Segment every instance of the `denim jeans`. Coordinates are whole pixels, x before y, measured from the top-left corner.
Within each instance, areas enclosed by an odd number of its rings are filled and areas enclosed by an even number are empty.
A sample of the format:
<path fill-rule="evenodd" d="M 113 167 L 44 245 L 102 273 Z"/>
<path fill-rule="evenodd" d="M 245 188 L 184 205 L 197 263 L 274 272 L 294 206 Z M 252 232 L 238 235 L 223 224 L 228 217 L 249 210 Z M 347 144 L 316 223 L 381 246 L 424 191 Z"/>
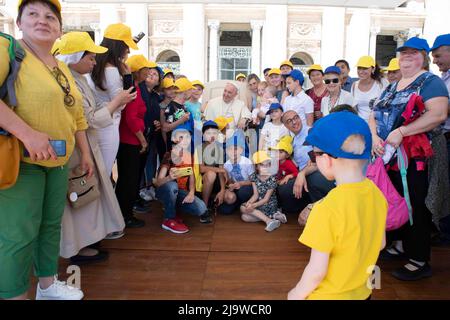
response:
<path fill-rule="evenodd" d="M 179 211 L 197 216 L 200 216 L 206 213 L 207 209 L 206 205 L 202 200 L 195 196 L 193 203 L 181 203 L 188 194 L 188 191 L 182 190 L 179 189 L 177 183 L 174 181 L 170 181 L 156 189 L 156 195 L 159 201 L 163 204 L 164 208 L 164 219 L 172 219 L 176 217 L 177 210 Z"/>
<path fill-rule="evenodd" d="M 243 186 L 235 192 L 237 198 L 236 202 L 232 204 L 228 204 L 224 203 L 218 207 L 218 212 L 225 215 L 229 215 L 233 213 L 236 209 L 240 207 L 241 204 L 249 200 L 253 194 L 253 187 L 251 186 Z"/>

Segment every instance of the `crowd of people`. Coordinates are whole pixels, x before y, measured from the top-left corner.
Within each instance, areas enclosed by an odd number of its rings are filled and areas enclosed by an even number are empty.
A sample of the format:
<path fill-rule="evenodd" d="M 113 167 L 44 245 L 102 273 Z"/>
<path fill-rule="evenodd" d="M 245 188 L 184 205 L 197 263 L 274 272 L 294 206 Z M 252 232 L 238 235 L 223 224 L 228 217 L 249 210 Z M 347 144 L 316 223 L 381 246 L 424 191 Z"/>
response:
<path fill-rule="evenodd" d="M 399 57 L 391 60 L 386 70 L 382 70 L 372 56 L 361 56 L 356 65 L 358 78 L 349 77 L 350 64 L 341 59 L 331 66 L 311 65 L 306 73 L 313 87 L 305 89 L 305 75 L 288 60 L 264 70 L 264 81 L 255 74 L 239 74 L 225 85 L 222 96 L 202 101 L 202 95 L 208 85 L 160 67 L 142 55 L 131 55 L 129 51 L 138 49 L 130 28 L 122 23 L 108 25 L 99 46 L 84 32 L 62 33 L 61 7 L 58 0 L 19 0 L 17 23 L 24 36 L 17 42 L 26 51 L 15 82 L 16 106 L 10 109 L 10 95 L 0 100 L 0 127 L 19 139 L 22 149 L 19 175 L 14 186 L 0 191 L 0 299 L 25 299 L 29 286 L 29 273 L 33 265 L 38 279 L 36 299 L 81 299 L 84 292 L 57 280 L 58 257 L 69 258 L 73 264 L 94 263 L 108 258 L 108 252 L 101 249 L 100 241 L 124 237 L 126 228 L 139 228 L 146 224 L 134 214 L 149 211 L 156 200 L 162 204 L 161 228 L 178 235 L 188 232 L 182 213 L 198 216 L 199 223 L 212 224 L 216 214 L 240 214 L 243 223 L 262 223 L 267 232 L 272 232 L 293 217 L 307 224 L 299 241 L 312 248 L 311 259 L 300 282 L 289 294 L 289 298 L 344 299 L 368 299 L 371 293 L 365 286 L 367 265 L 375 265 L 379 255 L 384 259 L 404 259 L 405 264 L 392 273 L 399 280 L 417 280 L 431 276 L 430 256 L 433 232 L 444 242 L 450 240 L 449 213 L 449 142 L 450 34 L 439 36 L 431 49 L 424 39 L 413 37 L 397 50 Z M 364 177 L 369 159 L 384 156 L 388 144 L 397 150 L 407 138 L 422 134 L 426 138 L 405 147 L 409 162 L 406 178 L 411 201 L 413 222 L 385 235 L 386 203 L 381 192 Z M 0 67 L 0 84 L 10 75 L 11 58 L 8 40 L 0 37 L 0 55 L 2 63 Z M 412 95 L 420 96 L 424 107 L 411 118 L 401 118 Z M 80 193 L 68 191 L 68 182 L 82 177 L 84 182 L 96 179 L 95 187 Z M 387 166 L 390 179 L 400 194 L 404 194 L 401 171 L 391 162 Z M 441 79 L 429 71 L 430 55 L 443 74 Z M 98 195 L 81 205 L 76 204 L 95 189 Z M 250 93 L 249 101 L 239 100 L 240 89 Z M 64 151 L 54 148 L 53 141 L 64 141 Z M 115 162 L 117 166 L 117 181 L 113 180 Z M 127 79 L 131 79 L 128 87 L 123 87 Z M 428 147 L 432 153 L 421 152 Z"/>

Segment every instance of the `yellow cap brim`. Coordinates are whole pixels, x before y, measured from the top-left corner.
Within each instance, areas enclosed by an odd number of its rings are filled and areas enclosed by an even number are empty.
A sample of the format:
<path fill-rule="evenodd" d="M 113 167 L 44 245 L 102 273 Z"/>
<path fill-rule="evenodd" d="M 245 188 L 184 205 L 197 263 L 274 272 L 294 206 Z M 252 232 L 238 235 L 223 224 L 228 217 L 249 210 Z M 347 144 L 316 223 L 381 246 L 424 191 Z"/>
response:
<path fill-rule="evenodd" d="M 102 46 L 94 45 L 84 50 L 86 51 L 97 54 L 101 54 L 107 52 L 108 50 L 108 48 Z"/>
<path fill-rule="evenodd" d="M 139 49 L 136 43 L 131 39 L 126 39 L 128 40 L 123 40 L 124 43 L 130 48 L 134 50 L 139 50 Z"/>

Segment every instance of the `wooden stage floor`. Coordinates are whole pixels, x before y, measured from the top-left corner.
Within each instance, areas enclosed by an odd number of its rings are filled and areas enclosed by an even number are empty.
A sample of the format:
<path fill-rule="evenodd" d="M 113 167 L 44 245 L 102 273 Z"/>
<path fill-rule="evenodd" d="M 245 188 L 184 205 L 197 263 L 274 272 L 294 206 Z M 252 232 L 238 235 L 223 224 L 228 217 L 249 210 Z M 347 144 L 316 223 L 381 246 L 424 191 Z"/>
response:
<path fill-rule="evenodd" d="M 265 232 L 262 223 L 251 224 L 242 222 L 237 214 L 230 216 L 217 216 L 216 223 L 209 225 L 200 224 L 197 217 L 183 216 L 191 230 L 188 234 L 177 235 L 161 229 L 161 207 L 157 202 L 153 202 L 152 213 L 137 216 L 146 220 L 146 227 L 138 229 L 127 229 L 124 237 L 117 240 L 103 241 L 103 247 L 110 252 L 110 260 L 100 263 L 81 267 L 81 285 L 87 299 L 161 299 L 165 300 L 204 299 L 286 299 L 287 293 L 298 281 L 309 258 L 309 249 L 296 241 L 302 229 L 297 224 L 297 217 L 289 216 L 288 223 L 270 233 Z M 389 274 L 393 269 L 402 264 L 399 262 L 379 263 L 382 271 L 380 290 L 374 290 L 373 299 L 401 300 L 450 299 L 450 247 L 433 248 L 432 261 L 434 277 L 420 281 L 407 283 L 396 280 Z M 60 266 L 60 279 L 66 279 L 65 272 L 69 262 L 63 259 Z M 30 292 L 34 298 L 35 285 Z"/>

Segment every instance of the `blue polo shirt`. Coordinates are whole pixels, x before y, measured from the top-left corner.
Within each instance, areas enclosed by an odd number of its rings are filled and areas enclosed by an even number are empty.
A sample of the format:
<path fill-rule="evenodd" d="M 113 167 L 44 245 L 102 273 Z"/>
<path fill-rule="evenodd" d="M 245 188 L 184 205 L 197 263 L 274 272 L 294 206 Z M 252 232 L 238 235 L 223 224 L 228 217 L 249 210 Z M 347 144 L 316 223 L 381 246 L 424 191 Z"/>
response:
<path fill-rule="evenodd" d="M 356 78 L 353 78 L 349 76 L 343 86 L 343 90 L 350 92 L 351 92 L 352 84 L 356 81 L 360 79 Z"/>
<path fill-rule="evenodd" d="M 297 135 L 293 136 L 293 159 L 297 165 L 299 169 L 299 170 L 303 170 L 306 166 L 308 164 L 309 158 L 308 152 L 312 151 L 314 149 L 310 146 L 304 146 L 303 144 L 308 134 L 308 128 L 304 126 L 300 132 Z"/>

